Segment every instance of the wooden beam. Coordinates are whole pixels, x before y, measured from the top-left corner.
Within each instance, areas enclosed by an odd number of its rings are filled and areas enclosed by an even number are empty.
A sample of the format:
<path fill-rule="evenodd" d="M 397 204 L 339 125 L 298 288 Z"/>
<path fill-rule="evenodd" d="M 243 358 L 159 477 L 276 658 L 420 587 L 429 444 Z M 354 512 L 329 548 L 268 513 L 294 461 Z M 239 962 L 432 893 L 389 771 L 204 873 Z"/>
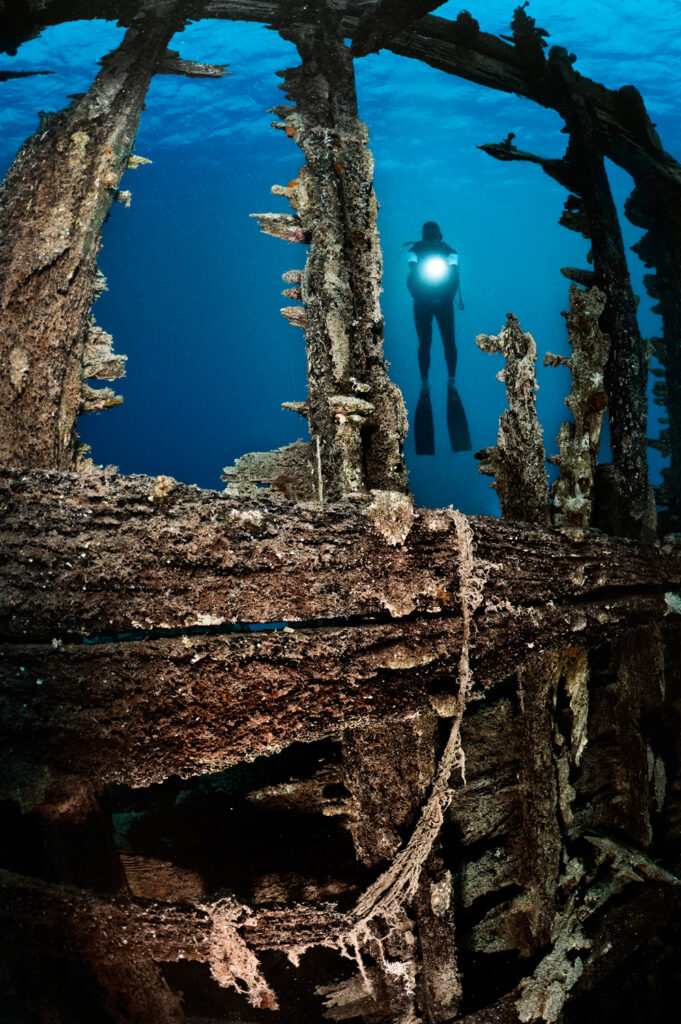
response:
<path fill-rule="evenodd" d="M 20 78 L 32 77 L 39 75 L 47 75 L 54 74 L 54 72 L 50 70 L 34 71 L 22 71 L 18 70 L 14 71 L 10 70 L 0 70 L 0 81 L 7 81 Z"/>
<path fill-rule="evenodd" d="M 302 64 L 279 73 L 289 102 L 272 110 L 282 121 L 274 123 L 299 145 L 307 161 L 296 179 L 284 187 L 276 185 L 272 191 L 287 198 L 296 212 L 295 219 L 286 218 L 282 236 L 280 215 L 258 215 L 262 229 L 293 241 L 310 243 L 304 270 L 299 277 L 300 290 L 292 293 L 303 301 L 304 307 L 287 306 L 282 312 L 290 322 L 304 329 L 307 355 L 308 396 L 305 403 L 318 479 L 319 500 L 330 501 L 375 489 L 394 492 L 407 492 L 407 475 L 401 451 L 407 429 L 406 413 L 400 390 L 389 380 L 383 352 L 383 323 L 379 301 L 382 259 L 377 227 L 377 203 L 373 188 L 373 158 L 367 146 L 368 130 L 358 116 L 353 59 L 343 39 L 335 12 L 324 2 L 301 5 L 292 11 L 279 33 L 296 44 Z"/>
<path fill-rule="evenodd" d="M 268 949 L 300 956 L 307 947 L 328 944 L 351 927 L 353 918 L 332 905 L 271 907 L 254 911 L 229 899 L 202 902 L 187 900 L 177 903 L 93 895 L 90 891 L 52 884 L 3 870 L 0 874 L 0 944 L 8 951 L 17 944 L 53 954 L 55 947 L 103 963 L 112 963 L 124 956 L 129 963 L 195 961 L 217 966 L 220 952 L 228 968 L 243 969 L 243 945 L 254 954 Z M 593 939 L 593 952 L 587 954 L 581 977 L 576 983 L 577 991 L 588 990 L 641 945 L 652 940 L 679 912 L 681 889 L 672 882 L 632 874 L 626 889 L 613 903 L 596 908 L 588 927 Z M 493 1004 L 460 1019 L 462 1024 L 488 1024 L 491 1020 L 506 1024 L 518 1024 L 520 1001 L 528 981 Z M 227 946 L 221 922 L 229 922 L 232 944 Z"/>
<path fill-rule="evenodd" d="M 349 916 L 328 905 L 317 907 L 298 905 L 252 911 L 232 900 L 167 902 L 132 899 L 126 896 L 96 896 L 92 891 L 54 884 L 16 874 L 2 869 L 0 873 L 0 918 L 3 923 L 1 942 L 5 948 L 19 937 L 23 943 L 30 934 L 36 943 L 46 948 L 56 941 L 61 948 L 99 959 L 117 960 L 123 953 L 130 962 L 192 960 L 209 963 L 215 956 L 214 947 L 221 919 L 231 918 L 235 928 L 252 949 L 290 951 L 309 945 L 322 944 L 348 926 Z"/>
<path fill-rule="evenodd" d="M 129 160 L 148 86 L 159 59 L 174 31 L 182 25 L 172 7 L 162 18 L 153 18 L 142 4 L 136 26 L 129 28 L 119 47 L 102 59 L 102 68 L 89 90 L 61 113 L 45 115 L 37 132 L 23 145 L 0 190 L 0 233 L 4 243 L 0 253 L 0 454 L 1 464 L 67 468 L 74 464 L 77 416 L 83 406 L 84 353 L 94 329 L 90 310 L 99 288 L 96 261 L 101 229 Z M 114 402 L 111 391 L 98 392 L 102 408 Z"/>
<path fill-rule="evenodd" d="M 88 778 L 94 785 L 114 781 L 142 787 L 175 775 L 185 777 L 210 772 L 279 751 L 295 741 L 312 741 L 348 728 L 425 716 L 457 695 L 455 680 L 461 642 L 460 619 L 436 615 L 393 624 L 309 629 L 219 637 L 190 637 L 96 645 L 6 644 L 0 662 L 3 697 L 0 712 L 2 793 L 32 803 L 45 783 L 44 772 Z M 636 625 L 652 624 L 666 613 L 663 594 L 645 597 L 609 597 L 570 608 L 526 606 L 488 614 L 476 629 L 472 668 L 478 693 L 550 649 L 599 646 Z"/>
<path fill-rule="evenodd" d="M 227 70 L 228 64 L 209 64 L 188 60 L 181 58 L 178 51 L 166 50 L 160 60 L 156 70 L 156 74 L 178 75 L 195 78 L 220 78 L 232 74 Z"/>
<path fill-rule="evenodd" d="M 445 0 L 376 0 L 372 9 L 359 21 L 353 37 L 352 48 L 353 55 L 362 56 L 374 52 L 387 45 L 387 41 L 394 35 L 405 29 L 426 14 L 444 4 Z"/>
<path fill-rule="evenodd" d="M 356 616 L 399 621 L 412 614 L 458 615 L 457 541 L 453 510 L 413 509 L 404 495 L 398 504 L 385 503 L 381 493 L 366 501 L 324 506 L 271 499 L 243 499 L 183 485 L 167 477 L 120 476 L 103 470 L 84 474 L 0 471 L 2 604 L 0 608 L 0 636 L 31 641 L 116 635 L 128 631 L 249 623 L 309 622 L 344 623 Z M 647 547 L 584 530 L 548 530 L 486 517 L 470 518 L 477 560 L 493 565 L 484 606 L 489 611 L 501 607 L 545 609 L 551 601 L 575 607 L 588 600 L 601 604 L 629 593 L 663 595 L 681 580 L 681 552 L 677 545 Z"/>

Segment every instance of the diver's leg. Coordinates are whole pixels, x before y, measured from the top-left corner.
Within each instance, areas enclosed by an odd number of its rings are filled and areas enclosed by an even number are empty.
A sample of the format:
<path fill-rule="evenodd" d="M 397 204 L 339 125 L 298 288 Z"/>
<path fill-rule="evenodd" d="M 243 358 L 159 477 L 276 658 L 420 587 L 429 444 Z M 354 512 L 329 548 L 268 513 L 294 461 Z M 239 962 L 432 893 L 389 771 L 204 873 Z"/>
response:
<path fill-rule="evenodd" d="M 424 380 L 419 396 L 414 417 L 414 431 L 415 451 L 417 455 L 434 455 L 434 428 L 429 386 Z"/>
<path fill-rule="evenodd" d="M 453 379 L 451 376 L 448 381 L 447 394 L 447 422 L 452 452 L 469 451 L 472 447 L 466 415 L 457 389 L 454 385 Z"/>
<path fill-rule="evenodd" d="M 434 311 L 442 339 L 449 376 L 452 380 L 455 376 L 457 361 L 457 353 L 455 341 L 455 332 L 453 300 L 447 299 L 436 305 Z"/>
<path fill-rule="evenodd" d="M 429 455 L 434 454 L 434 431 L 428 379 L 432 338 L 432 328 L 433 308 L 432 303 L 414 300 L 414 318 L 419 343 L 418 350 L 418 360 L 422 384 L 414 419 L 414 428 L 415 450 L 417 455 Z"/>
<path fill-rule="evenodd" d="M 423 384 L 427 383 L 429 373 L 432 338 L 433 305 L 429 302 L 425 302 L 414 299 L 414 318 L 418 341 L 418 360 L 421 377 Z"/>
<path fill-rule="evenodd" d="M 448 300 L 438 304 L 435 314 L 442 338 L 448 371 L 447 404 L 447 421 L 451 447 L 454 452 L 471 450 L 471 442 L 465 412 L 459 395 L 454 383 L 457 361 L 457 354 L 455 342 L 454 314 L 453 301 Z"/>

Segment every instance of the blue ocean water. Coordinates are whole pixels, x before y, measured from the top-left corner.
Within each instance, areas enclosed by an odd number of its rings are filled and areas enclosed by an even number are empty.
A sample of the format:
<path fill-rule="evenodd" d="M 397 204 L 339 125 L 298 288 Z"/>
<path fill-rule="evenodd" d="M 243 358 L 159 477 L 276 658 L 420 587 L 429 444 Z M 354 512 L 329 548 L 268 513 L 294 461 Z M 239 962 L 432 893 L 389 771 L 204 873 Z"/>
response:
<path fill-rule="evenodd" d="M 104 228 L 100 264 L 109 284 L 94 310 L 98 323 L 115 337 L 115 350 L 128 356 L 128 376 L 114 386 L 125 398 L 122 406 L 79 420 L 81 439 L 91 445 L 95 462 L 118 465 L 122 472 L 164 473 L 205 487 L 220 488 L 220 470 L 244 452 L 270 449 L 307 436 L 305 423 L 279 404 L 306 397 L 303 334 L 280 317 L 282 272 L 303 265 L 303 249 L 262 235 L 249 213 L 289 209 L 286 201 L 269 195 L 270 186 L 294 178 L 304 159 L 292 140 L 271 129 L 268 108 L 283 100 L 274 71 L 299 63 L 295 48 L 263 25 L 206 21 L 188 25 L 170 44 L 185 58 L 230 64 L 231 77 L 205 81 L 160 75 L 152 81 L 135 148 L 153 163 L 125 174 L 121 187 L 134 193 L 130 210 L 116 203 Z M 502 362 L 476 349 L 476 333 L 497 333 L 511 310 L 536 340 L 540 356 L 537 406 L 549 454 L 562 418 L 570 374 L 540 367 L 545 350 L 569 354 L 561 310 L 566 309 L 568 284 L 558 270 L 563 265 L 586 266 L 587 242 L 557 225 L 566 193 L 536 166 L 496 162 L 475 147 L 515 132 L 519 148 L 559 157 L 567 144 L 559 116 L 525 100 L 475 86 L 384 50 L 355 62 L 360 112 L 370 128 L 384 263 L 385 353 L 412 417 L 419 389 L 416 342 L 402 243 L 418 238 L 424 220 L 438 220 L 446 240 L 459 251 L 464 310 L 457 313 L 458 385 L 467 411 L 474 450 L 494 443 L 505 390 L 495 378 Z M 604 0 L 566 5 L 556 0 L 533 0 L 529 12 L 550 34 L 549 45 L 561 45 L 577 55 L 576 70 L 612 88 L 633 82 L 640 89 L 667 151 L 681 158 L 678 113 L 681 8 L 677 0 Z M 106 21 L 57 25 L 0 60 L 0 68 L 52 70 L 52 75 L 0 83 L 5 104 L 0 117 L 0 170 L 4 174 L 22 140 L 36 129 L 38 110 L 59 110 L 92 82 L 99 58 L 119 43 L 124 31 Z M 431 375 L 437 454 L 416 457 L 411 434 L 405 448 L 412 491 L 420 504 L 496 514 L 499 506 L 471 453 L 451 453 L 445 426 L 446 366 L 436 330 Z M 470 11 L 485 31 L 507 35 L 514 4 L 489 0 Z M 661 329 L 642 284 L 642 266 L 631 253 L 631 265 L 644 337 Z M 632 185 L 627 174 L 611 166 L 611 178 L 620 209 Z M 450 1 L 436 13 L 454 19 L 462 5 Z M 628 246 L 641 234 L 622 219 Z M 653 451 L 650 469 L 655 479 L 661 463 Z M 657 407 L 652 407 L 651 435 L 657 435 Z"/>

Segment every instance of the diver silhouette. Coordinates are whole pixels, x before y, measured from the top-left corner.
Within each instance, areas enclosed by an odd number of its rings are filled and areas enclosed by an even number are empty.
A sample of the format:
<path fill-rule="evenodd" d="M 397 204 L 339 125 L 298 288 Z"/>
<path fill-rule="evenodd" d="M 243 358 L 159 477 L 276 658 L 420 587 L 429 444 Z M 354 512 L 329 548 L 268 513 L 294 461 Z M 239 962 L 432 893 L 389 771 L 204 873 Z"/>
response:
<path fill-rule="evenodd" d="M 409 271 L 407 286 L 414 301 L 414 318 L 418 341 L 418 360 L 422 383 L 414 421 L 416 454 L 434 454 L 434 431 L 428 378 L 430 366 L 433 317 L 437 321 L 443 344 L 448 373 L 447 396 L 447 422 L 452 451 L 471 450 L 471 444 L 466 417 L 458 392 L 454 384 L 457 360 L 454 318 L 454 298 L 459 291 L 459 308 L 464 309 L 460 289 L 458 257 L 456 251 L 444 241 L 438 224 L 432 220 L 423 224 L 421 240 L 411 244 L 408 257 Z"/>

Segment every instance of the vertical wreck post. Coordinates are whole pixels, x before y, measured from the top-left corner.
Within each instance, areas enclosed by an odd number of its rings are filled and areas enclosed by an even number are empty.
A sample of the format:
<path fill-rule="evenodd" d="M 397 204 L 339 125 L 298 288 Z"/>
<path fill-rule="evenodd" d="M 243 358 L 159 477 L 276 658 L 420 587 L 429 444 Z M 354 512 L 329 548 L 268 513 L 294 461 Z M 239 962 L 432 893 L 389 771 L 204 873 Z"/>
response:
<path fill-rule="evenodd" d="M 655 402 L 666 411 L 659 439 L 651 439 L 648 443 L 671 461 L 662 471 L 662 485 L 658 490 L 658 504 L 667 508 L 662 518 L 666 530 L 678 532 L 681 521 L 681 218 L 679 214 L 679 197 L 681 190 L 681 176 L 672 160 L 665 160 L 666 155 L 660 146 L 661 170 L 651 168 L 649 161 L 639 161 L 632 168 L 637 184 L 625 207 L 628 218 L 635 224 L 647 230 L 633 248 L 652 272 L 644 276 L 644 283 L 649 295 L 657 302 L 652 311 L 660 314 L 663 325 L 663 336 L 653 341 L 653 352 L 663 368 L 652 372 L 661 378 L 654 386 Z"/>
<path fill-rule="evenodd" d="M 302 300 L 306 308 L 290 307 L 283 311 L 289 321 L 305 329 L 309 388 L 305 411 L 318 458 L 319 497 L 327 501 L 372 491 L 407 492 L 407 481 L 402 452 L 407 420 L 400 392 L 388 379 L 383 354 L 383 326 L 379 302 L 382 262 L 376 222 L 377 204 L 372 185 L 373 160 L 367 146 L 367 128 L 358 117 L 352 54 L 326 5 L 318 3 L 282 33 L 296 44 L 303 64 L 283 73 L 285 92 L 296 105 L 275 107 L 282 129 L 299 144 L 307 161 L 294 182 L 273 192 L 286 196 L 297 213 L 295 218 L 259 217 L 264 231 L 310 245 L 304 272 L 284 275 L 288 283 L 301 285 L 284 293 Z M 408 1020 L 416 1013 L 431 1021 L 445 1020 L 457 1009 L 460 993 L 454 939 L 450 876 L 436 848 L 425 865 L 412 908 L 402 907 L 395 921 L 376 921 L 364 940 L 377 966 L 361 970 L 367 986 L 353 982 L 326 991 L 328 1017 L 341 1020 L 348 1013 L 346 1004 L 358 998 L 364 1010 L 375 1020 Z M 353 832 L 357 860 L 374 869 L 396 854 L 414 821 L 434 770 L 435 719 L 426 728 L 405 722 L 395 735 L 395 726 L 346 730 L 341 737 L 347 784 L 357 804 L 357 824 Z M 365 782 L 370 778 L 379 794 L 376 807 L 367 796 Z M 401 807 L 393 822 L 384 821 L 387 806 Z M 401 770 L 394 771 L 399 753 Z"/>
<path fill-rule="evenodd" d="M 476 341 L 479 348 L 492 354 L 499 352 L 505 357 L 505 367 L 496 377 L 505 384 L 509 408 L 502 413 L 499 425 L 498 446 L 484 449 L 475 454 L 481 462 L 478 472 L 494 477 L 492 487 L 497 491 L 503 518 L 510 520 L 530 522 L 546 526 L 550 521 L 543 433 L 536 414 L 535 395 L 537 388 L 535 369 L 537 351 L 534 339 L 529 333 L 523 332 L 517 319 L 513 314 L 508 314 L 506 324 L 498 336 L 478 335 Z"/>
<path fill-rule="evenodd" d="M 646 451 L 648 352 L 640 333 L 637 316 L 637 300 L 632 289 L 620 224 L 603 157 L 608 147 L 607 133 L 580 91 L 579 77 L 573 69 L 574 58 L 561 47 L 552 47 L 547 60 L 544 54 L 546 31 L 538 28 L 522 7 L 516 9 L 512 23 L 514 43 L 524 63 L 542 83 L 547 98 L 542 101 L 563 116 L 570 141 L 563 159 L 547 159 L 519 150 L 512 144 L 513 134 L 501 143 L 479 147 L 500 160 L 518 160 L 536 163 L 570 192 L 560 224 L 589 238 L 592 247 L 588 256 L 594 270 L 567 268 L 562 272 L 580 285 L 595 285 L 607 296 L 599 325 L 612 341 L 605 374 L 611 430 L 612 464 L 608 472 L 602 470 L 600 492 L 608 509 L 599 521 L 612 532 L 649 541 L 654 537 L 656 518 L 653 494 L 648 477 Z M 611 507 L 618 509 L 617 522 L 605 522 Z"/>
<path fill-rule="evenodd" d="M 570 143 L 563 159 L 547 159 L 520 150 L 513 145 L 510 137 L 502 143 L 480 146 L 483 150 L 497 159 L 533 162 L 570 191 L 560 223 L 590 239 L 592 248 L 589 256 L 594 269 L 564 268 L 563 274 L 579 284 L 598 287 L 606 299 L 600 318 L 600 326 L 611 342 L 608 360 L 605 367 L 605 389 L 608 395 L 613 463 L 607 481 L 602 470 L 601 501 L 596 503 L 603 509 L 602 520 L 612 508 L 618 508 L 617 521 L 607 523 L 610 530 L 628 536 L 651 540 L 655 527 L 655 508 L 647 470 L 646 448 L 647 388 L 648 354 L 638 326 L 635 297 L 632 290 L 620 225 L 598 140 L 580 109 L 571 120 L 563 111 L 570 133 Z M 566 57 L 558 56 L 549 62 L 566 75 L 574 74 Z"/>
<path fill-rule="evenodd" d="M 383 353 L 383 327 L 379 299 L 382 264 L 376 220 L 377 204 L 372 185 L 373 159 L 367 146 L 368 130 L 358 116 L 352 54 L 343 41 L 341 30 L 325 3 L 305 5 L 281 34 L 295 43 L 302 58 L 301 66 L 282 72 L 286 92 L 295 105 L 275 107 L 274 113 L 283 119 L 278 126 L 301 147 L 307 161 L 297 179 L 284 188 L 275 186 L 275 193 L 287 196 L 297 216 L 258 215 L 264 231 L 310 245 L 304 272 L 284 275 L 288 281 L 301 286 L 286 293 L 302 299 L 305 307 L 289 307 L 282 312 L 289 320 L 305 330 L 308 370 L 308 395 L 305 409 L 318 465 L 319 496 L 331 501 L 349 494 L 362 495 L 373 489 L 406 493 L 408 483 L 401 451 L 406 430 L 406 416 L 400 391 L 388 380 Z"/>
<path fill-rule="evenodd" d="M 573 416 L 573 421 L 562 422 L 557 438 L 560 453 L 547 460 L 560 467 L 559 478 L 551 485 L 553 525 L 559 526 L 586 527 L 591 525 L 594 486 L 596 481 L 601 431 L 607 403 L 607 395 L 604 389 L 604 372 L 610 345 L 609 338 L 600 329 L 598 322 L 606 301 L 604 293 L 594 286 L 585 291 L 573 283 L 570 287 L 570 310 L 563 313 L 566 319 L 572 354 L 570 358 L 547 353 L 544 358 L 544 365 L 568 367 L 572 376 L 572 389 L 565 401 Z"/>
<path fill-rule="evenodd" d="M 149 83 L 173 33 L 181 24 L 173 4 L 165 4 L 160 12 L 144 5 L 118 48 L 101 60 L 102 68 L 89 90 L 58 114 L 42 114 L 39 130 L 24 143 L 0 190 L 0 234 L 4 240 L 0 260 L 0 464 L 11 466 L 69 469 L 74 465 L 77 414 L 90 408 L 102 408 L 116 401 L 109 389 L 97 393 L 83 387 L 84 376 L 121 376 L 121 362 L 110 355 L 110 338 L 92 324 L 90 309 L 102 285 L 96 262 L 101 229 L 128 163 Z M 83 363 L 104 345 L 104 350 L 89 369 Z"/>
<path fill-rule="evenodd" d="M 435 1023 L 453 1018 L 461 1000 L 461 976 L 458 968 L 454 926 L 454 895 L 452 874 L 443 857 L 441 841 L 437 835 L 419 870 L 412 900 L 404 899 L 387 920 L 381 912 L 363 928 L 354 940 L 361 944 L 360 958 L 367 953 L 375 960 L 375 967 L 363 966 L 363 974 L 370 984 L 363 987 L 362 1010 L 375 1022 L 423 1020 Z M 403 858 L 436 777 L 436 755 L 438 748 L 438 719 L 434 714 L 418 720 L 343 732 L 344 783 L 352 795 L 357 814 L 350 827 L 357 859 L 364 867 L 383 870 L 378 883 L 389 875 L 397 860 Z M 332 995 L 341 1012 L 327 1011 L 329 1019 L 343 1020 L 346 984 L 341 984 Z M 359 978 L 354 978 L 349 991 L 359 987 Z"/>
<path fill-rule="evenodd" d="M 566 160 L 580 196 L 568 198 L 562 223 L 590 237 L 595 284 L 605 293 L 607 301 L 599 323 L 610 339 L 610 352 L 605 369 L 605 387 L 608 394 L 612 456 L 612 484 L 615 500 L 620 506 L 620 533 L 650 541 L 654 536 L 656 521 L 655 506 L 647 468 L 647 401 L 648 353 L 638 325 L 637 300 L 632 289 L 620 224 L 604 162 L 604 141 L 583 103 L 574 100 L 576 75 L 570 58 L 557 47 L 551 51 L 549 63 L 555 76 L 562 84 L 567 101 L 562 111 L 570 137 Z"/>

